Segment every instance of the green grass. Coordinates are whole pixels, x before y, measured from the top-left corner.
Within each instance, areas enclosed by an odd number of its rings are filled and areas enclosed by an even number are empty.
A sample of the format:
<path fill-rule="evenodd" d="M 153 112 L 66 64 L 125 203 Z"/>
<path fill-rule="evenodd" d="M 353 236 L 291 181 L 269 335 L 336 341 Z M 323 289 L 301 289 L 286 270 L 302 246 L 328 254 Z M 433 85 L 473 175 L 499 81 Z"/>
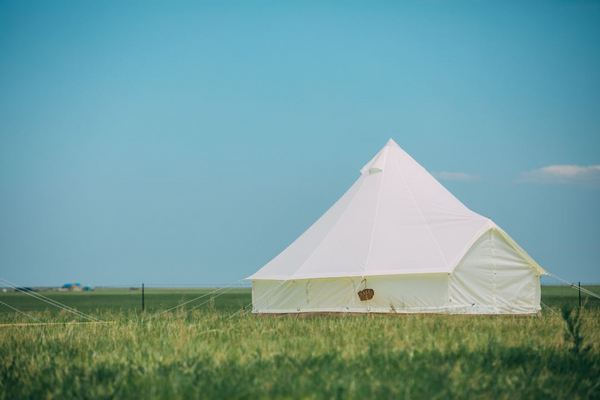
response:
<path fill-rule="evenodd" d="M 194 310 L 180 311 L 155 317 L 157 311 L 208 292 L 204 290 L 149 290 L 146 299 L 148 312 L 140 313 L 140 291 L 102 290 L 91 293 L 43 293 L 114 323 L 94 324 L 0 327 L 0 398 L 273 398 L 600 398 L 600 309 L 598 301 L 589 301 L 581 315 L 582 350 L 575 353 L 558 308 L 563 305 L 577 306 L 577 293 L 569 288 L 543 287 L 543 302 L 553 307 L 534 317 L 488 316 L 405 315 L 399 316 L 364 315 L 293 317 L 262 317 L 236 312 L 251 300 L 248 289 L 236 289 Z M 21 293 L 1 293 L 0 300 L 46 321 L 73 320 L 67 313 L 52 311 Z M 0 305 L 0 322 L 26 322 L 25 318 Z"/>
<path fill-rule="evenodd" d="M 108 312 L 141 311 L 141 290 L 119 289 L 99 289 L 92 292 L 71 292 L 39 291 L 43 295 L 86 313 L 99 314 Z M 150 313 L 167 309 L 183 302 L 214 291 L 216 289 L 145 289 L 145 296 L 146 311 Z M 218 296 L 220 292 L 215 292 L 215 301 L 219 310 L 226 311 L 237 310 L 251 301 L 250 289 L 242 288 L 233 288 L 224 290 L 225 294 Z M 43 310 L 54 311 L 54 307 L 22 293 L 13 292 L 0 293 L 0 300 L 16 307 L 23 311 L 39 311 Z M 212 296 L 208 296 L 190 304 L 192 306 L 202 303 Z M 0 321 L 4 312 L 10 310 L 0 304 Z"/>

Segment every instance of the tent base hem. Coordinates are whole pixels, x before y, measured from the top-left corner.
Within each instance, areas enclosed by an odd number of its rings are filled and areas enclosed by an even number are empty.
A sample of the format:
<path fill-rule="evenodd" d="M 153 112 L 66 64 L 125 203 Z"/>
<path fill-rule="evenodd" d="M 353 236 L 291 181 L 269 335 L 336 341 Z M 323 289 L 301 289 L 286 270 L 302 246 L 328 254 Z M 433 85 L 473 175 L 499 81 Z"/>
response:
<path fill-rule="evenodd" d="M 541 308 L 526 308 L 515 310 L 504 309 L 504 310 L 490 308 L 477 310 L 470 306 L 466 307 L 438 308 L 440 307 L 405 309 L 398 309 L 392 310 L 389 308 L 380 308 L 362 309 L 350 308 L 306 309 L 297 310 L 283 309 L 253 310 L 251 314 L 260 315 L 306 315 L 361 314 L 395 315 L 418 314 L 458 315 L 514 315 L 533 316 L 537 315 L 541 312 Z"/>

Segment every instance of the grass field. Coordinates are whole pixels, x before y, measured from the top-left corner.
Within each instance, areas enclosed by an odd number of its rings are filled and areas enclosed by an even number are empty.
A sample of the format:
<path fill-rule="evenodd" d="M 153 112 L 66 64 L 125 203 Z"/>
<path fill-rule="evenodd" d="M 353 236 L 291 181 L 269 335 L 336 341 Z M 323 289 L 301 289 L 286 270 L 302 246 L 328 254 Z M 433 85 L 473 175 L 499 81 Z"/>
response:
<path fill-rule="evenodd" d="M 577 307 L 577 292 L 567 287 L 543 287 L 543 301 L 550 306 L 537 317 L 491 316 L 403 315 L 394 316 L 366 315 L 258 317 L 239 310 L 251 301 L 249 289 L 233 289 L 199 307 L 158 315 L 159 311 L 208 292 L 202 289 L 153 289 L 146 292 L 146 313 L 140 311 L 140 292 L 127 290 L 100 290 L 90 293 L 41 293 L 111 323 L 26 326 L 3 325 L 0 329 L 0 397 L 5 399 L 38 398 L 354 398 L 600 398 L 600 301 L 588 301 L 569 333 L 559 309 L 564 305 Z M 0 301 L 24 311 L 41 321 L 73 321 L 72 317 L 21 293 L 0 293 Z M 0 324 L 33 322 L 0 303 Z M 210 296 L 189 305 L 204 303 Z"/>

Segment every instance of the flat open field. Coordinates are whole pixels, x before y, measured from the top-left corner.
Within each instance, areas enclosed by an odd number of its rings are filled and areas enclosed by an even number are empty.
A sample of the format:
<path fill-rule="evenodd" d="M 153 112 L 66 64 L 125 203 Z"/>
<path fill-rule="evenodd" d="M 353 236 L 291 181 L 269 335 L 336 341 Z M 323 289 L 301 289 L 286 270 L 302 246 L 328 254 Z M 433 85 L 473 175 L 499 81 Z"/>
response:
<path fill-rule="evenodd" d="M 146 312 L 140 312 L 140 291 L 108 289 L 87 293 L 40 292 L 45 295 L 108 322 L 101 324 L 9 325 L 36 322 L 0 303 L 0 342 L 0 399 L 37 398 L 344 398 L 600 398 L 600 301 L 590 299 L 575 324 L 569 334 L 559 309 L 564 305 L 577 307 L 577 292 L 567 287 L 543 287 L 543 300 L 550 308 L 533 317 L 420 315 L 349 315 L 258 317 L 239 310 L 250 302 L 249 289 L 232 289 L 213 299 L 208 296 L 191 303 L 185 308 L 163 314 L 158 312 L 209 292 L 205 289 L 152 289 L 146 291 Z M 41 322 L 81 320 L 21 293 L 0 293 L 0 301 L 24 311 Z M 598 293 L 600 287 L 587 287 Z"/>

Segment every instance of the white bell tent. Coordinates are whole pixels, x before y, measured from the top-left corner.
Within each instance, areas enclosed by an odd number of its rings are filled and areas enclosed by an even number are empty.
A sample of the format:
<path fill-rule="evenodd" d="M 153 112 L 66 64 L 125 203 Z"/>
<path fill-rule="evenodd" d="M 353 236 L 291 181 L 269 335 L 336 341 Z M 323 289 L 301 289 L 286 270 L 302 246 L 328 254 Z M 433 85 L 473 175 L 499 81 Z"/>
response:
<path fill-rule="evenodd" d="M 546 272 L 506 233 L 491 220 L 468 209 L 391 139 L 362 169 L 360 177 L 334 205 L 291 245 L 249 278 L 252 282 L 253 313 L 349 312 L 406 313 L 508 314 L 531 314 L 540 311 L 540 276 Z"/>

